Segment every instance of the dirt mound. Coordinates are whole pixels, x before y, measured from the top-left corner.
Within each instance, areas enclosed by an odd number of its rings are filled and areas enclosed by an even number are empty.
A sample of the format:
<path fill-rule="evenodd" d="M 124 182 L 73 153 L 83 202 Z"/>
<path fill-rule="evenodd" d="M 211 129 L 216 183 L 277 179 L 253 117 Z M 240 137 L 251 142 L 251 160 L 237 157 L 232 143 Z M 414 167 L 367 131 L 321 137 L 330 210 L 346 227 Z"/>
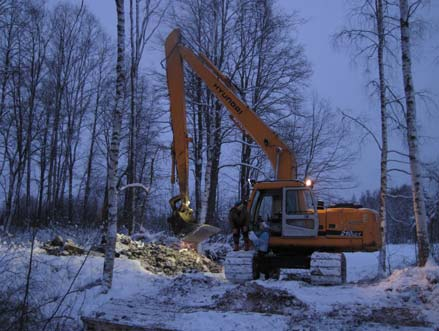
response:
<path fill-rule="evenodd" d="M 173 279 L 169 286 L 163 288 L 160 292 L 160 296 L 164 297 L 167 296 L 171 296 L 174 298 L 178 296 L 184 297 L 192 295 L 194 289 L 201 290 L 206 290 L 221 286 L 221 282 L 213 278 L 202 274 L 192 275 L 182 274 L 177 277 Z"/>
<path fill-rule="evenodd" d="M 367 324 L 376 324 L 378 329 L 379 329 L 378 325 L 383 325 L 401 327 L 426 327 L 431 326 L 425 319 L 425 317 L 420 310 L 412 307 L 376 307 L 372 308 L 366 305 L 357 304 L 354 307 L 350 306 L 336 305 L 333 310 L 325 315 L 329 319 L 342 321 L 347 326 L 355 326 Z"/>
<path fill-rule="evenodd" d="M 163 273 L 167 275 L 175 275 L 180 273 L 197 272 L 207 272 L 218 273 L 222 271 L 222 267 L 214 262 L 192 250 L 188 249 L 178 249 L 158 244 L 146 244 L 142 247 L 132 248 L 120 251 L 120 254 L 125 255 L 129 258 L 139 260 L 145 269 L 154 273 Z"/>
<path fill-rule="evenodd" d="M 232 249 L 233 242 L 232 239 L 232 235 L 225 235 L 221 233 L 213 236 L 201 243 L 201 249 L 204 255 L 208 257 L 212 260 L 217 262 L 221 264 L 224 264 L 225 259 L 227 255 Z"/>
<path fill-rule="evenodd" d="M 167 246 L 163 244 L 149 243 L 133 240 L 129 236 L 118 234 L 116 245 L 116 257 L 125 256 L 131 259 L 139 260 L 141 264 L 145 269 L 154 273 L 160 273 L 168 275 L 175 275 L 183 273 L 198 272 L 208 272 L 217 273 L 222 272 L 222 267 L 204 256 L 191 249 L 180 249 L 176 243 L 172 246 Z M 80 247 L 70 240 L 65 241 L 61 238 L 57 238 L 44 244 L 42 247 L 48 254 L 55 255 L 80 255 L 85 253 L 84 249 Z M 104 246 L 100 245 L 92 248 L 93 254 L 104 254 Z"/>
<path fill-rule="evenodd" d="M 216 308 L 222 311 L 251 312 L 288 315 L 295 314 L 307 309 L 307 305 L 286 291 L 277 289 L 267 288 L 255 283 L 246 283 L 228 291 L 220 298 L 216 301 Z"/>
<path fill-rule="evenodd" d="M 151 243 L 146 243 L 133 240 L 128 236 L 118 234 L 117 239 L 116 250 L 120 255 L 124 255 L 131 259 L 139 260 L 145 269 L 154 273 L 162 273 L 168 275 L 176 275 L 181 273 L 198 272 L 207 272 L 218 273 L 222 271 L 222 267 L 206 257 L 199 254 L 195 251 L 191 249 L 180 249 L 178 245 L 169 246 L 161 244 Z"/>
<path fill-rule="evenodd" d="M 77 255 L 81 255 L 85 253 L 85 250 L 70 239 L 65 240 L 60 236 L 55 236 L 54 239 L 43 244 L 42 248 L 50 255 L 63 256 Z"/>

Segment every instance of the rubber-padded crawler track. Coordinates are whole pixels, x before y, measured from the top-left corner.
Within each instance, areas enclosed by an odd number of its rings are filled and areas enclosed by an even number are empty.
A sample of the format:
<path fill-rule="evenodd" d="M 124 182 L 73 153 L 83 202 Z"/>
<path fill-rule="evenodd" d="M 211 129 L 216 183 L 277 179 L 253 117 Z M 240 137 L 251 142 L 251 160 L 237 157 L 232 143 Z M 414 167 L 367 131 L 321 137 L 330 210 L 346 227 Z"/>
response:
<path fill-rule="evenodd" d="M 317 285 L 339 285 L 345 283 L 346 279 L 346 259 L 344 253 L 328 253 L 314 252 L 311 257 L 311 267 L 310 271 L 311 277 L 311 283 Z"/>
<path fill-rule="evenodd" d="M 233 283 L 241 283 L 255 279 L 255 268 L 254 261 L 255 251 L 235 251 L 227 254 L 226 259 L 224 265 L 224 270 L 226 279 Z"/>

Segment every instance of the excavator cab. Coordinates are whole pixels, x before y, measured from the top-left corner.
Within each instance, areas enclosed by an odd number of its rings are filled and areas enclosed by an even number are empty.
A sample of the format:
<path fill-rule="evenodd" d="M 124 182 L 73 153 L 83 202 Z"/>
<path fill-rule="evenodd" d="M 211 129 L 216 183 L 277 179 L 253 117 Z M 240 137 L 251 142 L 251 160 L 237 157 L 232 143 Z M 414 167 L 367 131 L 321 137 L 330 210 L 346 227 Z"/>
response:
<path fill-rule="evenodd" d="M 260 182 L 255 185 L 249 206 L 252 227 L 257 229 L 262 221 L 269 224 L 271 235 L 285 237 L 316 237 L 318 234 L 319 222 L 316 205 L 310 188 L 297 181 L 277 181 L 273 182 Z"/>

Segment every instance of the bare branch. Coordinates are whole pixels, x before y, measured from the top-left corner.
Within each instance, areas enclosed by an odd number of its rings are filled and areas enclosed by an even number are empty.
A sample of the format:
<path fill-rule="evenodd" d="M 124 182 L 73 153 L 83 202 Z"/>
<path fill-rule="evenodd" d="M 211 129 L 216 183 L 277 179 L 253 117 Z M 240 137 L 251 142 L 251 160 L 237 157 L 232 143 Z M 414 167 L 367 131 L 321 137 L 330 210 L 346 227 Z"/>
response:
<path fill-rule="evenodd" d="M 372 137 L 376 144 L 379 149 L 381 150 L 381 145 L 378 139 L 374 133 L 363 123 L 358 119 L 346 114 L 347 113 L 341 112 L 343 116 L 351 120 L 361 127 Z"/>

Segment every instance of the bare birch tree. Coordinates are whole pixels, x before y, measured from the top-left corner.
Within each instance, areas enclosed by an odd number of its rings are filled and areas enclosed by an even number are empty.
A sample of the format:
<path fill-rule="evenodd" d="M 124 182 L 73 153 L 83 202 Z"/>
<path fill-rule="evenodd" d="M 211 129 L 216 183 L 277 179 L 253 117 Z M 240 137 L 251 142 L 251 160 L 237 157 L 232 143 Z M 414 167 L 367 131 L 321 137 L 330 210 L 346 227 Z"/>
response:
<path fill-rule="evenodd" d="M 385 51 L 388 50 L 387 45 L 387 38 L 392 31 L 385 20 L 387 10 L 387 2 L 382 0 L 366 0 L 360 2 L 359 6 L 354 8 L 351 17 L 355 17 L 358 20 L 355 26 L 345 29 L 336 35 L 336 40 L 348 42 L 360 51 L 354 55 L 356 56 L 365 54 L 368 60 L 376 61 L 378 76 L 378 80 L 373 82 L 378 90 L 379 96 L 381 127 L 381 139 L 378 145 L 381 154 L 380 167 L 380 198 L 379 215 L 381 223 L 382 239 L 383 245 L 379 254 L 378 273 L 381 277 L 385 275 L 386 271 L 386 198 L 388 183 L 388 113 L 387 109 L 388 103 L 387 94 L 387 84 L 385 68 Z"/>
<path fill-rule="evenodd" d="M 427 217 L 421 172 L 419 153 L 416 112 L 415 90 L 412 73 L 412 66 L 410 26 L 412 15 L 416 9 L 422 2 L 421 0 L 414 1 L 409 5 L 408 0 L 399 0 L 400 18 L 401 49 L 402 71 L 405 96 L 407 135 L 408 150 L 409 156 L 411 175 L 414 215 L 415 214 L 418 251 L 418 266 L 424 266 L 430 257 L 430 248 L 427 224 Z"/>
<path fill-rule="evenodd" d="M 381 150 L 380 173 L 380 204 L 379 215 L 381 223 L 382 239 L 383 244 L 379 254 L 378 273 L 381 278 L 386 274 L 386 242 L 387 238 L 386 211 L 387 178 L 388 150 L 388 141 L 387 124 L 388 118 L 386 106 L 387 106 L 386 87 L 384 64 L 385 36 L 383 0 L 376 0 L 376 13 L 375 17 L 378 42 L 377 51 L 378 70 L 379 80 L 379 87 L 381 115 Z"/>
<path fill-rule="evenodd" d="M 122 115 L 124 107 L 125 85 L 125 33 L 124 0 L 115 0 L 117 12 L 117 43 L 116 86 L 115 107 L 113 112 L 112 125 L 112 130 L 111 143 L 109 152 L 108 169 L 108 210 L 107 241 L 105 253 L 105 258 L 103 272 L 103 289 L 105 293 L 111 288 L 113 275 L 115 252 L 117 225 L 117 215 L 118 209 L 117 202 L 117 174 L 120 144 L 120 136 L 122 120 Z"/>

